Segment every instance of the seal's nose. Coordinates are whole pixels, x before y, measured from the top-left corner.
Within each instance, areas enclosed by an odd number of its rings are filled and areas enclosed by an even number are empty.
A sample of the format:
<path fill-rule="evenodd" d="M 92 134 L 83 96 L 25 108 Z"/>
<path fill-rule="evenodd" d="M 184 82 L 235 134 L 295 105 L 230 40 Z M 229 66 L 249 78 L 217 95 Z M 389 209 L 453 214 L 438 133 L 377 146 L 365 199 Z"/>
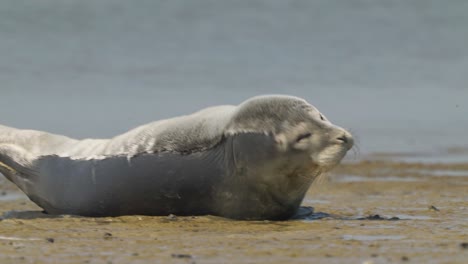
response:
<path fill-rule="evenodd" d="M 337 138 L 338 141 L 342 141 L 342 142 L 347 144 L 349 140 L 346 134 L 344 134 Z"/>
<path fill-rule="evenodd" d="M 352 136 L 348 132 L 344 132 L 336 138 L 337 141 L 348 146 L 348 150 L 349 149 L 353 146 L 353 140 Z"/>

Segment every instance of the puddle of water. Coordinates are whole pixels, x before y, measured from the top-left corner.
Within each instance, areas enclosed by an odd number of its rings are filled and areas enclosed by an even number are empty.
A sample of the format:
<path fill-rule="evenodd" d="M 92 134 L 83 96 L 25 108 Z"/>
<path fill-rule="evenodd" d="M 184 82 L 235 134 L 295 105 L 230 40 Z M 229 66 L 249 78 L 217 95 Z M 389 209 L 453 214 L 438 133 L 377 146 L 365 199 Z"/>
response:
<path fill-rule="evenodd" d="M 353 175 L 341 175 L 338 177 L 334 177 L 334 181 L 337 182 L 390 182 L 416 182 L 421 181 L 420 179 L 409 177 L 405 177 L 383 176 L 379 176 L 369 177 Z"/>
<path fill-rule="evenodd" d="M 442 151 L 444 152 L 420 153 L 373 153 L 365 156 L 365 159 L 374 160 L 383 160 L 400 162 L 419 163 L 463 163 L 468 161 L 468 153 L 464 152 L 458 152 Z"/>
<path fill-rule="evenodd" d="M 297 220 L 311 221 L 312 220 L 318 220 L 326 218 L 333 218 L 334 216 L 327 213 L 319 212 L 311 214 L 310 215 L 301 217 L 302 218 L 297 218 Z"/>
<path fill-rule="evenodd" d="M 34 238 L 25 238 L 13 237 L 1 236 L 0 234 L 0 240 L 18 241 L 37 241 L 42 240 L 44 239 Z"/>
<path fill-rule="evenodd" d="M 428 209 L 428 207 L 426 206 L 422 207 L 403 207 L 405 208 L 397 207 L 376 207 L 376 209 L 384 211 L 419 211 L 427 211 Z"/>
<path fill-rule="evenodd" d="M 12 210 L 14 211 L 9 211 L 2 213 L 4 214 L 0 216 L 0 219 L 29 219 L 48 218 L 62 218 L 66 216 L 62 215 L 51 215 L 43 213 L 40 211 L 16 211 Z"/>
<path fill-rule="evenodd" d="M 468 177 L 468 171 L 460 170 L 462 171 L 452 170 L 409 170 L 409 172 L 413 172 L 421 174 L 426 174 L 429 176 L 439 176 L 458 177 Z"/>
<path fill-rule="evenodd" d="M 411 215 L 400 214 L 394 215 L 402 220 L 430 220 L 434 218 L 427 216 L 415 215 Z"/>
<path fill-rule="evenodd" d="M 398 228 L 396 226 L 382 225 L 371 225 L 373 226 L 368 225 L 367 227 L 366 225 L 366 229 L 394 229 Z"/>
<path fill-rule="evenodd" d="M 376 176 L 370 177 L 355 175 L 341 175 L 333 177 L 333 181 L 338 182 L 344 183 L 361 182 L 420 182 L 425 180 L 421 178 L 409 177 L 385 176 Z M 429 177 L 435 177 L 433 176 L 440 177 L 468 177 L 468 171 L 444 170 L 413 170 L 411 169 L 404 171 L 410 174 L 412 173 L 420 175 L 425 175 Z"/>
<path fill-rule="evenodd" d="M 26 199 L 26 198 L 25 194 L 17 192 L 18 193 L 7 193 L 3 195 L 0 195 L 0 201 L 8 201 L 19 200 Z"/>
<path fill-rule="evenodd" d="M 385 240 L 400 240 L 405 238 L 405 236 L 399 235 L 344 235 L 343 234 L 342 239 L 347 240 L 370 241 Z"/>
<path fill-rule="evenodd" d="M 309 199 L 304 199 L 303 204 L 329 204 L 330 202 L 326 200 Z"/>
<path fill-rule="evenodd" d="M 399 220 L 429 220 L 433 219 L 432 217 L 420 215 L 414 215 L 400 214 L 392 215 L 391 217 L 385 216 L 381 216 L 377 214 L 378 215 L 363 216 L 351 218 L 351 219 L 364 220 L 388 220 L 392 221 Z"/>

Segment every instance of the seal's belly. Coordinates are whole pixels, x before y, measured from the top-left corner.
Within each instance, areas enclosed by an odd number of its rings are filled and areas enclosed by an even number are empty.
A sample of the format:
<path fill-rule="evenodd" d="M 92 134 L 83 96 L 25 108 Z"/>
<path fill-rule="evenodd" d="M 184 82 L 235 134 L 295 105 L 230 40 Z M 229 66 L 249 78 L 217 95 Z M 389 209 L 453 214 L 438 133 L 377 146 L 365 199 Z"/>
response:
<path fill-rule="evenodd" d="M 132 214 L 151 215 L 159 215 L 176 214 L 183 215 L 208 214 L 212 212 L 213 194 L 224 177 L 223 162 L 223 153 L 220 149 L 207 152 L 199 152 L 186 155 L 167 153 L 138 155 L 129 159 L 124 156 L 114 157 L 98 160 L 76 160 L 55 156 L 44 156 L 38 162 L 38 179 L 36 192 L 30 194 L 30 198 L 50 213 L 57 214 L 71 214 L 91 216 L 111 216 Z"/>

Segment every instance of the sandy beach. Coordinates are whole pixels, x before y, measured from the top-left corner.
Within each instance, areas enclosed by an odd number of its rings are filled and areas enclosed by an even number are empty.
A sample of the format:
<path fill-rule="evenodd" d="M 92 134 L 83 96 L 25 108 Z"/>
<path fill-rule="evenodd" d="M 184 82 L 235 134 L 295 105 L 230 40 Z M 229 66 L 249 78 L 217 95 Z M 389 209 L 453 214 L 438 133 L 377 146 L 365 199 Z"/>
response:
<path fill-rule="evenodd" d="M 468 0 L 441 1 L 433 0 L 394 1 L 380 0 L 331 1 L 327 0 L 186 1 L 68 0 L 0 1 L 0 124 L 17 128 L 40 130 L 76 138 L 110 138 L 146 123 L 187 114 L 215 105 L 236 105 L 251 97 L 264 94 L 287 94 L 303 98 L 316 107 L 333 123 L 349 130 L 357 143 L 341 165 L 312 185 L 302 205 L 314 208 L 315 214 L 291 221 L 235 221 L 209 216 L 186 217 L 172 216 L 129 216 L 112 218 L 52 217 L 46 214 L 0 174 L 0 264 L 17 263 L 357 263 L 468 263 L 468 144 L 465 139 L 468 129 Z"/>
<path fill-rule="evenodd" d="M 297 220 L 281 221 L 236 221 L 210 216 L 185 217 L 171 216 L 154 217 L 144 216 L 128 216 L 112 218 L 89 218 L 69 216 L 52 217 L 45 215 L 14 186 L 2 177 L 0 183 L 0 213 L 4 215 L 0 223 L 0 263 L 7 263 L 466 263 L 468 256 L 468 163 L 418 163 L 398 162 L 379 158 L 343 164 L 311 187 L 302 205 L 314 207 L 315 213 Z"/>

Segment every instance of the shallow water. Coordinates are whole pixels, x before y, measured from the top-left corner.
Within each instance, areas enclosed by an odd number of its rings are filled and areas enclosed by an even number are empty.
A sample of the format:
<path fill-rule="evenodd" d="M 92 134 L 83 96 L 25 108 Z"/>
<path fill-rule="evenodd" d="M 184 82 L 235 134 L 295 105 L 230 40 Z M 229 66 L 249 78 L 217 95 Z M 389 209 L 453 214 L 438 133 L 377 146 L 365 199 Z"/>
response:
<path fill-rule="evenodd" d="M 343 238 L 345 240 L 350 240 L 365 241 L 369 241 L 388 240 L 399 240 L 404 239 L 407 237 L 400 235 L 344 235 Z"/>
<path fill-rule="evenodd" d="M 463 0 L 454 0 L 449 3 L 433 0 L 397 1 L 312 1 L 300 0 L 294 1 L 268 0 L 227 2 L 206 0 L 189 3 L 185 1 L 140 1 L 136 3 L 120 0 L 43 0 L 39 1 L 1 1 L 0 10 L 0 123 L 17 127 L 41 129 L 76 137 L 110 137 L 146 122 L 189 113 L 204 107 L 222 104 L 237 104 L 249 97 L 259 94 L 283 93 L 304 97 L 319 108 L 335 123 L 350 129 L 355 134 L 361 155 L 373 152 L 426 152 L 453 146 L 468 145 L 462 140 L 467 130 L 468 66 L 468 3 Z"/>
<path fill-rule="evenodd" d="M 414 152 L 382 153 L 374 153 L 370 155 L 366 155 L 360 156 L 360 159 L 373 160 L 391 160 L 395 162 L 425 163 L 463 163 L 468 161 L 468 155 L 465 151 L 461 152 L 457 152 L 453 153 L 449 152 L 448 153 L 446 149 L 442 151 Z M 358 158 L 353 159 L 352 155 L 346 159 L 352 162 L 358 160 Z M 467 148 L 462 148 L 465 150 Z"/>
<path fill-rule="evenodd" d="M 403 220 L 429 220 L 434 218 L 428 216 L 412 215 L 399 214 L 394 216 L 397 217 Z"/>
<path fill-rule="evenodd" d="M 367 177 L 352 175 L 346 175 L 340 177 L 335 180 L 338 182 L 410 182 L 421 181 L 422 179 L 415 178 L 409 177 L 397 177 L 393 176 L 381 177 Z"/>
<path fill-rule="evenodd" d="M 0 194 L 0 201 L 9 201 L 20 200 L 24 200 L 28 198 L 22 193 L 16 192 L 13 193 L 4 193 Z"/>

